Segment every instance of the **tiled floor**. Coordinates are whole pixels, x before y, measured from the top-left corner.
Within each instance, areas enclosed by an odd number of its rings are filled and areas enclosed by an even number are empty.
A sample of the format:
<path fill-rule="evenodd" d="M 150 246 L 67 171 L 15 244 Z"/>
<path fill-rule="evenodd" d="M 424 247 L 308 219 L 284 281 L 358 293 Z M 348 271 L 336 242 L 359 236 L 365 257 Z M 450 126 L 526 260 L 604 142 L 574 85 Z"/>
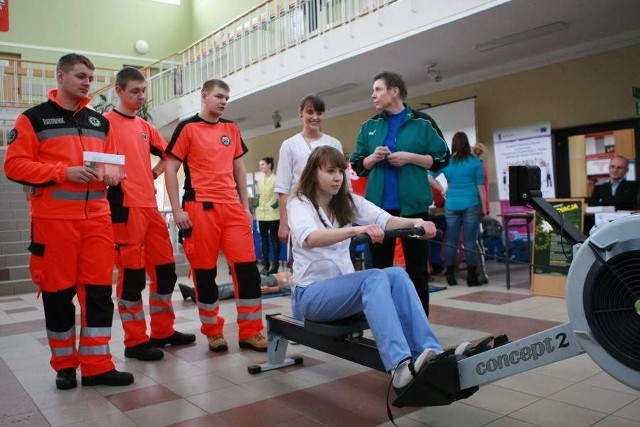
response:
<path fill-rule="evenodd" d="M 198 333 L 196 344 L 183 348 L 167 349 L 163 361 L 141 362 L 124 358 L 120 321 L 115 317 L 111 347 L 117 367 L 135 373 L 135 384 L 123 388 L 81 387 L 68 391 L 56 391 L 45 337 L 42 306 L 33 293 L 0 298 L 0 426 L 301 426 L 387 426 L 386 399 L 389 376 L 299 345 L 289 345 L 289 354 L 304 354 L 304 364 L 253 376 L 248 374 L 247 366 L 264 361 L 265 354 L 240 350 L 236 340 L 235 305 L 231 300 L 222 301 L 221 312 L 226 319 L 225 334 L 229 342 L 229 352 L 224 354 L 211 353 L 203 336 L 199 334 L 199 323 L 194 303 L 183 301 L 177 289 L 174 298 L 177 329 Z M 640 391 L 625 386 L 608 376 L 585 354 L 499 380 L 484 386 L 470 398 L 442 407 L 392 409 L 399 426 L 640 426 Z M 503 264 L 490 264 L 490 284 L 477 288 L 467 288 L 460 279 L 460 285 L 431 294 L 431 320 L 444 346 L 453 346 L 464 340 L 476 341 L 490 334 L 507 333 L 512 340 L 568 321 L 563 299 L 529 295 L 527 271 L 517 267 L 513 273 L 511 291 L 505 290 Z M 290 313 L 289 297 L 277 297 L 263 300 L 264 313 Z M 442 276 L 435 276 L 435 283 L 442 283 Z"/>

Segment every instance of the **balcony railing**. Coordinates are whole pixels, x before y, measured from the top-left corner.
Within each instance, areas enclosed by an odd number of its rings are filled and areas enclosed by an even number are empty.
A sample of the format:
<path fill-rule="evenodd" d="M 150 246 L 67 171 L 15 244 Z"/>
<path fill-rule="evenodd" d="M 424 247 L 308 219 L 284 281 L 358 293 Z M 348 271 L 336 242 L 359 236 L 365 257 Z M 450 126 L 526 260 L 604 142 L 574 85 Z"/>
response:
<path fill-rule="evenodd" d="M 181 51 L 143 68 L 149 81 L 148 97 L 152 108 L 200 89 L 204 81 L 213 78 L 223 79 L 235 73 L 241 72 L 247 67 L 256 65 L 288 49 L 294 48 L 312 38 L 321 36 L 327 32 L 341 26 L 346 25 L 363 16 L 378 11 L 397 0 L 268 0 L 243 14 L 224 26 L 212 32 Z M 115 95 L 112 87 L 106 87 L 96 93 L 104 93 L 109 100 Z"/>
<path fill-rule="evenodd" d="M 348 24 L 366 15 L 382 11 L 384 7 L 399 0 L 267 0 L 182 50 L 142 69 L 149 81 L 148 96 L 150 109 L 200 89 L 204 81 L 213 78 L 225 78 L 298 46 L 315 37 L 321 37 L 329 31 Z M 44 101 L 50 88 L 56 87 L 55 72 L 56 64 L 0 57 L 0 147 L 5 146 L 10 129 L 19 111 Z M 104 94 L 108 102 L 115 101 L 114 81 L 116 69 L 96 68 L 92 95 L 96 104 L 101 101 L 95 98 L 100 94 Z"/>
<path fill-rule="evenodd" d="M 55 74 L 56 64 L 52 63 L 24 60 L 13 57 L 0 57 L 0 147 L 6 145 L 8 134 L 18 113 L 25 109 L 38 104 L 46 100 L 48 90 L 57 86 Z M 110 86 L 113 82 L 117 69 L 95 68 L 93 88 L 102 88 Z"/>

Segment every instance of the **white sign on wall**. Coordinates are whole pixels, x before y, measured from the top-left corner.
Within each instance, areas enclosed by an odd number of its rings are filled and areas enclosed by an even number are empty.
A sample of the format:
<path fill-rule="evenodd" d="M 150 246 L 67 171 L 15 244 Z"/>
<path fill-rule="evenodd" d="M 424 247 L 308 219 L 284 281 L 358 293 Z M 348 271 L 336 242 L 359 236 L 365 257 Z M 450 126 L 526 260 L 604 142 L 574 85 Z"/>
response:
<path fill-rule="evenodd" d="M 457 132 L 464 132 L 467 136 L 471 146 L 476 145 L 476 127 L 475 104 L 475 97 L 448 103 L 419 110 L 431 116 L 435 121 L 442 132 L 444 139 L 451 151 L 452 136 Z M 447 181 L 443 174 L 439 174 L 436 178 L 445 189 L 447 186 Z"/>
<path fill-rule="evenodd" d="M 419 110 L 431 116 L 438 125 L 442 132 L 447 145 L 451 148 L 451 141 L 454 134 L 459 131 L 466 133 L 471 146 L 476 145 L 476 127 L 475 104 L 475 97 L 448 103 Z"/>
<path fill-rule="evenodd" d="M 509 200 L 508 177 L 509 166 L 524 165 L 541 167 L 541 190 L 544 198 L 555 198 L 554 171 L 550 124 L 549 121 L 531 124 L 516 128 L 494 131 L 494 148 L 499 200 Z"/>

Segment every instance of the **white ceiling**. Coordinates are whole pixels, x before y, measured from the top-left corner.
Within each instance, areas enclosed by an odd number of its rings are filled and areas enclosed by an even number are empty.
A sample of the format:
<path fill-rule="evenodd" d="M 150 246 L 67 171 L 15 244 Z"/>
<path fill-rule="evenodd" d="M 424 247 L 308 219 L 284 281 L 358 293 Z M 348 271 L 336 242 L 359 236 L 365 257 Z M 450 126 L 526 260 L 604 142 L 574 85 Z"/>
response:
<path fill-rule="evenodd" d="M 277 109 L 281 114 L 283 128 L 300 125 L 296 112 L 297 103 L 303 94 L 330 91 L 324 97 L 328 107 L 327 117 L 370 107 L 371 81 L 374 74 L 383 70 L 395 71 L 403 75 L 408 85 L 410 97 L 436 92 L 445 89 L 514 73 L 634 44 L 640 43 L 640 0 L 512 0 L 501 5 L 361 54 L 231 102 L 226 118 L 238 120 L 246 138 L 273 131 L 272 114 Z M 475 45 L 554 23 L 567 23 L 564 30 L 482 52 Z M 436 84 L 427 77 L 427 67 L 436 62 L 443 79 Z M 346 90 L 333 90 L 347 84 Z"/>

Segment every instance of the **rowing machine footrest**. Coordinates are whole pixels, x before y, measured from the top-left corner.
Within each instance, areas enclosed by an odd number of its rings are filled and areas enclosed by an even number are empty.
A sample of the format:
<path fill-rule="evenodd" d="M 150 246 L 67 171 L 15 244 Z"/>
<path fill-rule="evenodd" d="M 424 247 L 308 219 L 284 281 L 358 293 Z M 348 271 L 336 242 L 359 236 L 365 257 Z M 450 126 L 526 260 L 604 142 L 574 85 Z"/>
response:
<path fill-rule="evenodd" d="M 451 352 L 444 352 L 428 363 L 418 374 L 418 375 L 400 395 L 399 394 L 393 404 L 397 407 L 438 406 L 448 405 L 460 399 L 467 398 L 476 392 L 480 388 L 476 386 L 464 390 L 460 390 L 458 365 L 458 360 L 461 356 L 457 356 Z"/>
<path fill-rule="evenodd" d="M 363 313 L 358 313 L 358 314 L 332 322 L 316 322 L 304 319 L 304 329 L 309 332 L 324 336 L 336 337 L 348 335 L 370 329 L 366 319 Z"/>

